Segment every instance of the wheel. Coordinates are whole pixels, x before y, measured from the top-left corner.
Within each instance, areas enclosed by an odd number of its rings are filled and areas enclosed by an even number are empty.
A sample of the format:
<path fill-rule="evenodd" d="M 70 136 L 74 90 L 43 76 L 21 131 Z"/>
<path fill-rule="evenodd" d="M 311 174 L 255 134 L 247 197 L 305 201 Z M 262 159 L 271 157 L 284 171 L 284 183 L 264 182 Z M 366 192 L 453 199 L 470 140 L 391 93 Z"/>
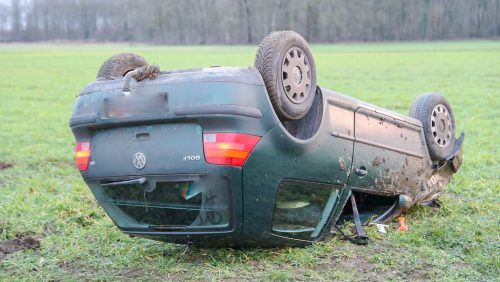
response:
<path fill-rule="evenodd" d="M 259 71 L 263 79 L 273 106 L 278 116 L 284 120 L 294 120 L 299 119 L 306 115 L 310 108 L 313 102 L 316 90 L 316 72 L 314 60 L 311 52 L 306 41 L 297 33 L 292 31 L 278 31 L 270 34 L 263 39 L 258 48 L 255 60 L 255 66 Z"/>
<path fill-rule="evenodd" d="M 448 158 L 453 152 L 455 141 L 455 121 L 451 107 L 446 99 L 441 95 L 434 93 L 429 93 L 418 96 L 413 103 L 409 115 L 421 121 L 423 126 L 424 136 L 426 141 L 430 156 L 433 161 L 439 161 Z"/>
<path fill-rule="evenodd" d="M 119 53 L 106 60 L 101 66 L 97 74 L 97 78 L 103 78 L 107 80 L 112 79 L 116 77 L 121 77 L 125 76 L 128 72 L 140 67 L 148 65 L 146 61 L 143 57 L 133 53 Z"/>

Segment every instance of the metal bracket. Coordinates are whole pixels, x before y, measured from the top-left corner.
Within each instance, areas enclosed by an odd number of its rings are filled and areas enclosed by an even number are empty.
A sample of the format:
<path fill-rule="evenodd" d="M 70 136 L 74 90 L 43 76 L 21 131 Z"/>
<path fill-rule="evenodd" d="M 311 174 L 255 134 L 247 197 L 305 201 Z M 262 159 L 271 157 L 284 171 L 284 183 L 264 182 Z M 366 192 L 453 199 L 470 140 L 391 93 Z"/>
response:
<path fill-rule="evenodd" d="M 103 183 L 102 182 L 101 186 L 109 186 L 128 185 L 141 185 L 147 182 L 147 180 L 144 176 L 140 178 L 128 180 L 111 182 Z"/>
<path fill-rule="evenodd" d="M 130 81 L 132 77 L 138 82 L 143 80 L 146 78 L 150 78 L 148 79 L 153 80 L 158 77 L 160 73 L 160 69 L 158 65 L 152 64 L 154 65 L 149 65 L 138 68 L 127 73 L 124 78 L 125 80 L 124 85 L 122 91 L 123 95 L 128 96 L 130 95 L 131 91 L 130 85 Z"/>
<path fill-rule="evenodd" d="M 125 80 L 124 85 L 122 91 L 123 95 L 128 96 L 129 96 L 131 92 L 130 83 L 131 78 L 139 74 L 140 69 L 136 69 L 134 70 L 129 72 L 124 76 Z"/>

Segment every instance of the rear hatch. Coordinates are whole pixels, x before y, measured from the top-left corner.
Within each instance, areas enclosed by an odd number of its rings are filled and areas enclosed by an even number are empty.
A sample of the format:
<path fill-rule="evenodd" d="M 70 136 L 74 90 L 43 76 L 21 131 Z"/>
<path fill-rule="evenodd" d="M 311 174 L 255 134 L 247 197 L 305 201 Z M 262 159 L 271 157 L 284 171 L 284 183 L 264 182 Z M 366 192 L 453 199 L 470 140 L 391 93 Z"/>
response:
<path fill-rule="evenodd" d="M 93 177 L 107 177 L 141 175 L 158 175 L 168 173 L 195 173 L 206 172 L 205 163 L 203 158 L 202 129 L 198 123 L 167 123 L 161 124 L 119 127 L 95 130 L 92 137 L 92 160 L 89 166 L 88 172 Z"/>
<path fill-rule="evenodd" d="M 217 68 L 175 73 L 165 73 L 154 81 L 144 81 L 132 85 L 131 96 L 124 96 L 121 92 L 123 80 L 95 82 L 84 89 L 78 99 L 70 122 L 77 144 L 88 142 L 89 148 L 88 166 L 81 173 L 99 202 L 119 227 L 126 231 L 135 232 L 151 231 L 160 232 L 228 231 L 238 225 L 240 212 L 232 207 L 241 207 L 241 167 L 236 166 L 208 164 L 205 158 L 203 140 L 204 133 L 238 132 L 254 136 L 262 136 L 278 122 L 270 106 L 265 88 L 257 71 L 253 69 Z"/>

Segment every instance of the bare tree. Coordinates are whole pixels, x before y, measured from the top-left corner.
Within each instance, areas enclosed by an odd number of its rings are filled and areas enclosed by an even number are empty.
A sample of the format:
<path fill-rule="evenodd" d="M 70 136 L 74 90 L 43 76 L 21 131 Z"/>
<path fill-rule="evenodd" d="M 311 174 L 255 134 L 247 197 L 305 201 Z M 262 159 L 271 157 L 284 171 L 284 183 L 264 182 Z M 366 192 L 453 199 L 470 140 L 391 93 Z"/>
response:
<path fill-rule="evenodd" d="M 500 0 L 306 0 L 182 0 L 152 0 L 139 5 L 137 1 L 129 0 L 104 1 L 99 0 L 0 0 L 0 41 L 73 40 L 104 41 L 133 41 L 170 44 L 254 44 L 272 30 L 294 29 L 313 42 L 400 40 L 421 40 L 467 38 L 491 38 L 500 36 Z"/>
<path fill-rule="evenodd" d="M 247 43 L 251 44 L 253 42 L 252 33 L 252 29 L 251 12 L 250 8 L 248 4 L 247 0 L 241 0 L 241 2 L 243 6 L 243 10 L 246 23 L 247 31 Z"/>

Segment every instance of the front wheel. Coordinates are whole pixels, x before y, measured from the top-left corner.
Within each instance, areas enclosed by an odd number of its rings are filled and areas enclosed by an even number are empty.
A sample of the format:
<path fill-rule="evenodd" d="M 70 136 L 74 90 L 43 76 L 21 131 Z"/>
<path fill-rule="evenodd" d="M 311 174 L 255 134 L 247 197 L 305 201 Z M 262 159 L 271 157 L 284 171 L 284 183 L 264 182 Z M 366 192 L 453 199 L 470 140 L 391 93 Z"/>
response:
<path fill-rule="evenodd" d="M 421 121 L 423 127 L 424 135 L 426 141 L 430 156 L 433 161 L 438 161 L 447 159 L 453 152 L 455 141 L 455 121 L 451 107 L 448 101 L 441 95 L 434 93 L 429 93 L 418 96 L 413 103 L 409 115 Z"/>

